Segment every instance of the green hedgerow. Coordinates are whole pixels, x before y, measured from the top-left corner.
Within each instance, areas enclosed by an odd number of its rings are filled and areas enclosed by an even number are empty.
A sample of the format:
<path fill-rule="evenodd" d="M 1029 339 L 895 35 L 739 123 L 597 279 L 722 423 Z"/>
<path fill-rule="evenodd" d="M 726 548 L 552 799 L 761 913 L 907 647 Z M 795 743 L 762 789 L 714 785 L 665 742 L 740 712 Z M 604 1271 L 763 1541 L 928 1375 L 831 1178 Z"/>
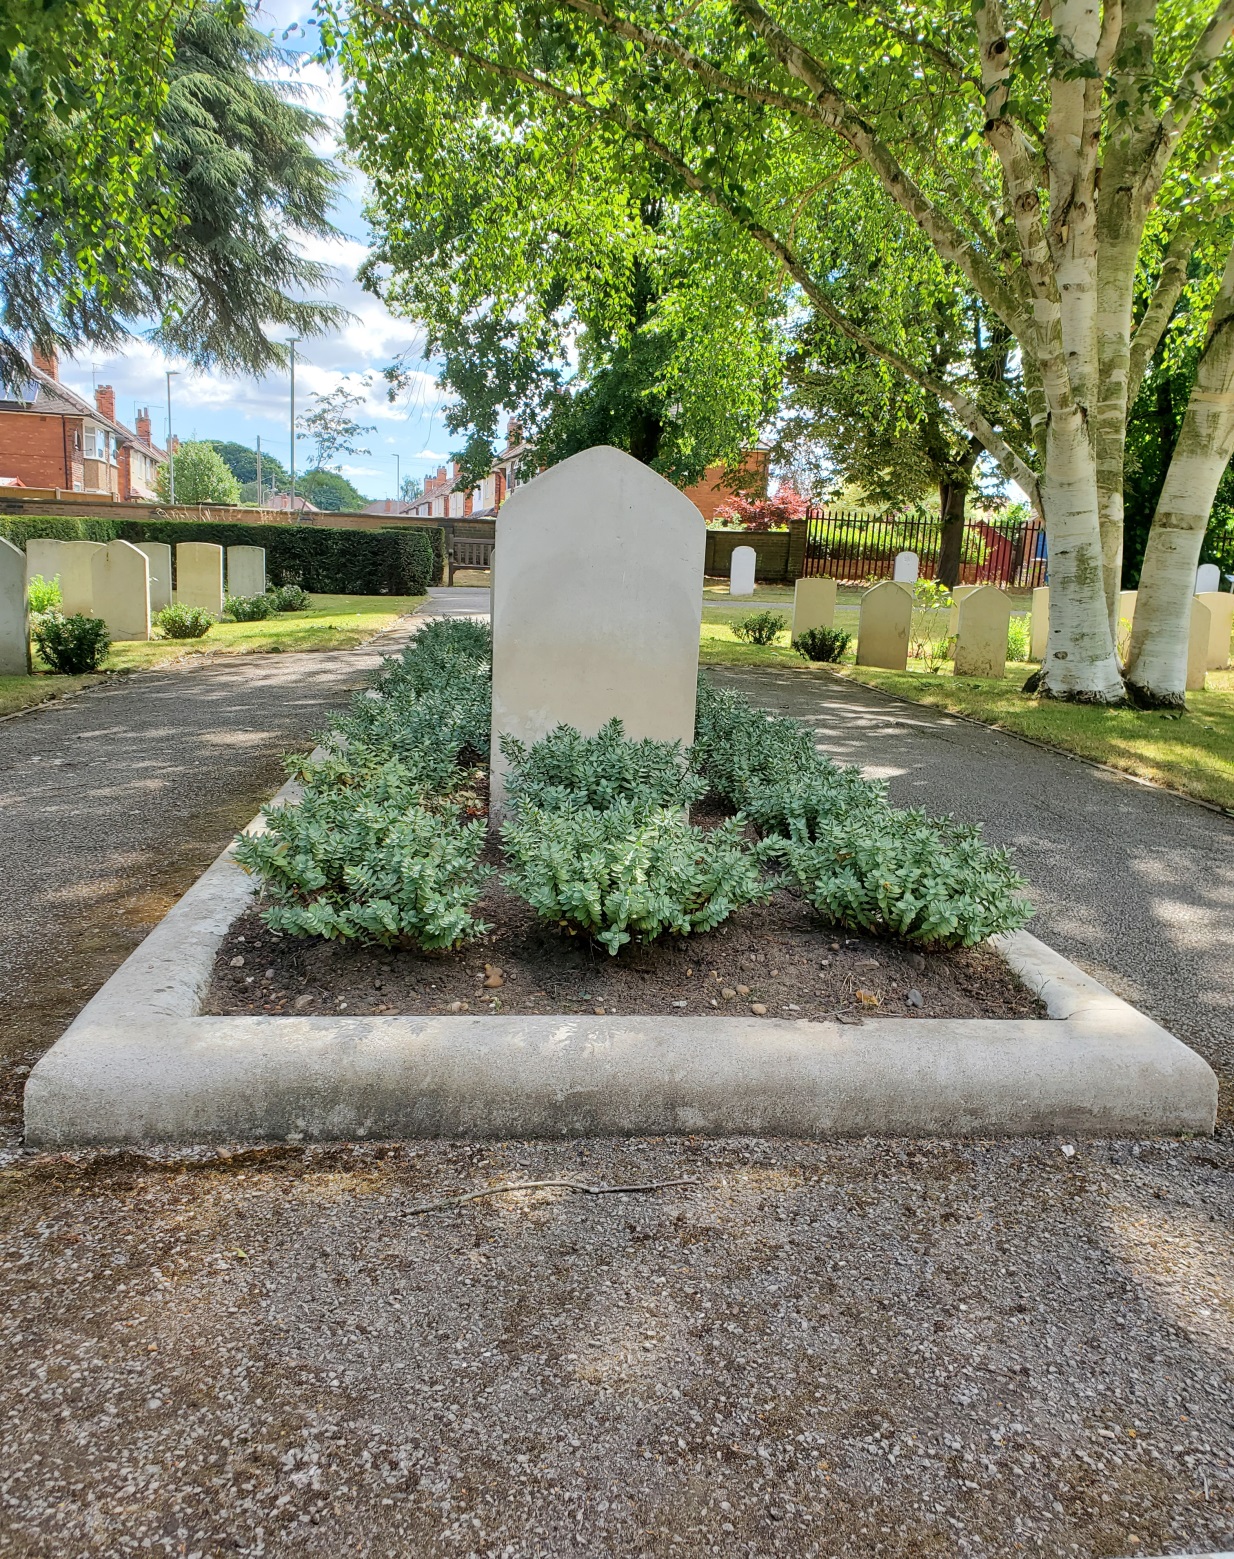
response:
<path fill-rule="evenodd" d="M 33 624 L 33 638 L 44 661 L 56 673 L 72 675 L 92 673 L 100 668 L 111 646 L 111 639 L 105 621 L 78 613 L 67 617 L 51 610 Z"/>
<path fill-rule="evenodd" d="M 648 808 L 686 808 L 705 794 L 707 782 L 691 770 L 680 742 L 626 739 L 622 722 L 613 718 L 593 738 L 563 724 L 531 746 L 510 736 L 501 737 L 501 750 L 509 765 L 506 784 L 510 805 L 516 809 L 531 805 L 548 811 L 585 807 L 601 810 L 623 803 Z"/>
<path fill-rule="evenodd" d="M 274 615 L 276 607 L 267 593 L 247 597 L 227 595 L 224 600 L 224 615 L 237 622 L 259 621 L 267 619 Z"/>
<path fill-rule="evenodd" d="M 152 625 L 162 637 L 174 640 L 196 639 L 204 636 L 216 621 L 213 615 L 204 609 L 175 603 L 162 609 L 152 620 Z"/>
<path fill-rule="evenodd" d="M 745 615 L 732 624 L 732 631 L 737 638 L 758 646 L 766 646 L 774 643 L 777 636 L 786 626 L 786 619 L 783 615 L 770 610 Z"/>
<path fill-rule="evenodd" d="M 635 937 L 648 941 L 668 932 L 681 935 L 712 929 L 743 905 L 769 896 L 774 886 L 763 879 L 756 856 L 743 839 L 743 820 L 736 818 L 708 832 L 686 823 L 678 809 L 652 809 L 626 803 L 603 810 L 581 808 L 555 812 L 527 804 L 502 828 L 502 841 L 513 869 L 502 880 L 544 919 L 574 934 L 590 935 L 612 955 Z"/>
<path fill-rule="evenodd" d="M 370 786 L 341 789 L 307 787 L 298 804 L 267 808 L 265 833 L 239 836 L 235 857 L 243 868 L 261 877 L 265 894 L 275 902 L 262 916 L 272 930 L 290 934 L 413 946 L 426 950 L 453 948 L 489 929 L 470 913 L 490 872 L 478 863 L 486 832 L 483 822 L 461 823 L 455 818 Z"/>

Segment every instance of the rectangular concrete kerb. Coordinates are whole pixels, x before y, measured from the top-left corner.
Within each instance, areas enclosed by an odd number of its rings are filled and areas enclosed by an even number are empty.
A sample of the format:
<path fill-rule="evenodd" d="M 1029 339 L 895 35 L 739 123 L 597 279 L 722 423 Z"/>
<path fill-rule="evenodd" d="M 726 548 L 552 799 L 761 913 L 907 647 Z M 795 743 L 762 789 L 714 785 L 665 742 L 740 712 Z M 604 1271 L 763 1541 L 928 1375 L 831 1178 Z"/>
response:
<path fill-rule="evenodd" d="M 611 1016 L 228 1017 L 199 1015 L 217 950 L 232 922 L 251 903 L 253 884 L 226 850 L 111 978 L 30 1074 L 25 1091 L 26 1141 L 39 1148 L 151 1142 L 282 1141 L 433 1137 L 485 1138 L 689 1134 L 805 1137 L 858 1136 L 954 1137 L 1061 1133 L 1114 1137 L 1213 1131 L 1218 1085 L 1209 1066 L 1181 1042 L 1029 934 L 1018 932 L 998 944 L 1010 965 L 1048 1007 L 1048 1020 L 879 1019 L 853 1025 L 772 1019 Z M 276 799 L 295 798 L 291 784 Z"/>

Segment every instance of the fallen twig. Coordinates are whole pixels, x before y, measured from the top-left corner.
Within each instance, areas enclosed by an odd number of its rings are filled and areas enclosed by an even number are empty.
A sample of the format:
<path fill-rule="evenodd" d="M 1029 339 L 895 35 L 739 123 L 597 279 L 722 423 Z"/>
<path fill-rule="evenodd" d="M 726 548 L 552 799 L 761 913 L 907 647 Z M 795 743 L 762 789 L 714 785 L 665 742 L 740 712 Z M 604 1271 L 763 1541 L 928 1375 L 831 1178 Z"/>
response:
<path fill-rule="evenodd" d="M 694 1177 L 636 1184 L 594 1185 L 567 1179 L 538 1180 L 507 1183 L 464 1193 L 433 1203 L 423 1204 L 403 1210 L 404 1215 L 408 1216 L 455 1208 L 478 1199 L 532 1189 L 560 1189 L 577 1194 L 593 1195 L 649 1193 L 672 1187 L 700 1184 Z"/>

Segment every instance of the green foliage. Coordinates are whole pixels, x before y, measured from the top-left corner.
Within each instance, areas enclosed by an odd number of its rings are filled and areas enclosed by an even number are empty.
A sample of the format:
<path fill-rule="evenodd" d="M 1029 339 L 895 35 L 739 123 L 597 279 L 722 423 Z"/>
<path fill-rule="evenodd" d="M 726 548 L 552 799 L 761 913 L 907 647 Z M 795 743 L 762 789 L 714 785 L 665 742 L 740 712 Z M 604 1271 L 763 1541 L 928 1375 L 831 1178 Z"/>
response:
<path fill-rule="evenodd" d="M 760 646 L 771 645 L 777 636 L 786 626 L 786 617 L 769 609 L 761 612 L 744 615 L 732 625 L 733 634 L 741 640 Z"/>
<path fill-rule="evenodd" d="M 118 533 L 128 541 L 163 541 L 173 546 L 180 541 L 207 541 L 223 546 L 251 545 L 265 548 L 268 577 L 276 583 L 295 582 L 312 593 L 417 595 L 425 593 L 429 584 L 439 578 L 441 529 L 409 528 L 396 530 L 366 531 L 311 525 L 251 525 L 218 521 L 133 520 L 117 522 Z"/>
<path fill-rule="evenodd" d="M 699 678 L 693 763 L 719 798 L 737 807 L 744 807 L 755 786 L 796 781 L 813 772 L 819 759 L 809 732 L 795 720 L 767 715 L 752 708 L 740 694 L 716 690 L 706 678 Z"/>
<path fill-rule="evenodd" d="M 366 403 L 366 394 L 351 390 L 344 381 L 327 392 L 320 392 L 314 395 L 311 408 L 298 419 L 297 438 L 312 438 L 316 444 L 316 466 L 321 473 L 326 474 L 343 455 L 370 454 L 369 448 L 359 446 L 359 438 L 376 430 L 374 425 L 364 425 L 357 422 L 353 414 L 356 408 Z M 360 382 L 366 392 L 371 380 L 365 375 Z"/>
<path fill-rule="evenodd" d="M 969 946 L 1025 925 L 1033 910 L 1022 894 L 1026 883 L 1013 869 L 1007 852 L 984 845 L 979 828 L 886 807 L 872 807 L 859 811 L 842 811 L 817 820 L 813 829 L 797 818 L 791 819 L 789 838 L 768 841 L 764 854 L 784 862 L 794 883 L 819 913 L 831 924 L 940 947 Z"/>
<path fill-rule="evenodd" d="M 208 440 L 240 485 L 255 483 L 257 475 L 257 455 L 255 449 L 234 441 Z M 263 486 L 268 494 L 276 480 L 280 490 L 285 491 L 288 479 L 287 469 L 281 461 L 267 450 L 262 450 L 261 461 Z"/>
<path fill-rule="evenodd" d="M 54 672 L 71 675 L 95 672 L 102 666 L 111 644 L 110 635 L 103 620 L 79 614 L 66 617 L 54 612 L 41 617 L 33 626 L 33 638 L 43 659 Z"/>
<path fill-rule="evenodd" d="M 1012 661 L 1027 662 L 1031 655 L 1031 620 L 1029 616 L 1015 613 L 1009 620 L 1007 657 Z"/>
<path fill-rule="evenodd" d="M 108 543 L 118 537 L 120 521 L 90 517 L 32 516 L 0 516 L 0 535 L 22 550 L 31 539 L 88 540 Z"/>
<path fill-rule="evenodd" d="M 909 642 L 911 655 L 924 663 L 927 669 L 933 673 L 952 655 L 953 643 L 950 633 L 950 622 L 953 598 L 945 585 L 938 581 L 918 579 L 913 587 L 913 607 L 910 621 Z"/>
<path fill-rule="evenodd" d="M 817 627 L 805 630 L 792 641 L 793 648 L 805 659 L 818 663 L 837 663 L 842 660 L 852 639 L 852 634 L 839 629 L 826 627 Z"/>
<path fill-rule="evenodd" d="M 49 581 L 37 573 L 29 579 L 27 588 L 29 612 L 33 615 L 40 615 L 57 609 L 61 604 L 60 580 L 58 574 Z"/>
<path fill-rule="evenodd" d="M 483 821 L 464 824 L 439 810 L 417 804 L 411 795 L 392 795 L 389 788 L 308 785 L 299 804 L 265 808 L 266 832 L 239 836 L 235 856 L 242 868 L 261 876 L 264 892 L 273 902 L 263 917 L 272 930 L 298 936 L 351 939 L 432 950 L 454 947 L 488 929 L 470 913 L 489 872 L 478 864 L 486 833 Z"/>
<path fill-rule="evenodd" d="M 306 498 L 318 509 L 330 512 L 362 512 L 369 501 L 348 479 L 336 471 L 312 470 L 297 478 L 297 493 Z"/>
<path fill-rule="evenodd" d="M 189 441 L 181 444 L 171 460 L 174 471 L 175 502 L 179 504 L 215 503 L 235 506 L 240 500 L 239 484 L 213 446 L 203 441 Z M 167 464 L 159 468 L 156 480 L 158 495 L 163 502 L 169 501 L 171 493 L 171 470 Z"/>
<path fill-rule="evenodd" d="M 303 611 L 311 605 L 310 594 L 297 583 L 285 583 L 280 585 L 270 587 L 267 593 L 272 605 L 273 611 L 279 613 Z"/>
<path fill-rule="evenodd" d="M 275 614 L 277 607 L 268 592 L 248 597 L 224 596 L 224 615 L 237 622 L 265 620 Z"/>
<path fill-rule="evenodd" d="M 552 812 L 533 805 L 522 806 L 502 830 L 502 841 L 513 868 L 503 880 L 543 918 L 573 933 L 590 935 L 613 955 L 634 936 L 648 940 L 668 932 L 680 935 L 712 929 L 743 905 L 770 895 L 771 885 L 763 883 L 756 858 L 744 843 L 740 818 L 708 831 L 687 824 L 678 810 L 622 802 L 604 811 L 585 807 Z"/>
<path fill-rule="evenodd" d="M 152 625 L 162 637 L 174 640 L 184 640 L 200 638 L 207 633 L 216 620 L 211 613 L 201 608 L 174 603 L 163 609 L 152 618 Z"/>
<path fill-rule="evenodd" d="M 584 737 L 578 730 L 563 724 L 530 747 L 508 735 L 501 738 L 501 750 L 509 766 L 506 783 L 510 805 L 521 811 L 531 806 L 547 812 L 583 808 L 602 810 L 625 804 L 646 809 L 665 808 L 686 809 L 706 791 L 706 781 L 690 770 L 680 742 L 626 739 L 622 722 L 614 718 L 593 738 Z"/>

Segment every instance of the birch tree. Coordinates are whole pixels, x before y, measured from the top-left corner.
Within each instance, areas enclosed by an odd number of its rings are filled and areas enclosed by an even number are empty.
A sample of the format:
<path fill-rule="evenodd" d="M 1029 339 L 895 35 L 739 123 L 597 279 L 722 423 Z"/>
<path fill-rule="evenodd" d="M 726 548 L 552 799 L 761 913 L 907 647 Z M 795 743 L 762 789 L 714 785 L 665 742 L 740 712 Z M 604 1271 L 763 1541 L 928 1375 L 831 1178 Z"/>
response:
<path fill-rule="evenodd" d="M 341 46 L 351 81 L 358 144 L 376 158 L 407 155 L 422 137 L 429 105 L 457 92 L 482 98 L 489 120 L 551 160 L 594 138 L 621 145 L 630 167 L 653 161 L 776 263 L 821 318 L 945 403 L 1044 517 L 1050 553 L 1051 615 L 1041 691 L 1057 698 L 1113 703 L 1125 697 L 1113 632 L 1121 543 L 1121 474 L 1133 348 L 1151 335 L 1173 284 L 1163 267 L 1144 318 L 1132 317 L 1148 220 L 1182 223 L 1184 209 L 1163 210 L 1168 175 L 1179 156 L 1200 168 L 1199 144 L 1211 149 L 1208 178 L 1218 178 L 1230 113 L 1231 0 L 1056 0 L 973 0 L 971 10 L 950 0 L 858 0 L 840 7 L 823 0 L 699 0 L 673 11 L 649 0 L 354 0 L 346 34 L 326 26 L 326 47 Z M 844 314 L 797 228 L 811 193 L 848 165 L 860 166 L 1010 333 L 1018 350 L 1035 438 L 1031 459 L 1017 451 L 956 382 L 909 358 Z"/>

